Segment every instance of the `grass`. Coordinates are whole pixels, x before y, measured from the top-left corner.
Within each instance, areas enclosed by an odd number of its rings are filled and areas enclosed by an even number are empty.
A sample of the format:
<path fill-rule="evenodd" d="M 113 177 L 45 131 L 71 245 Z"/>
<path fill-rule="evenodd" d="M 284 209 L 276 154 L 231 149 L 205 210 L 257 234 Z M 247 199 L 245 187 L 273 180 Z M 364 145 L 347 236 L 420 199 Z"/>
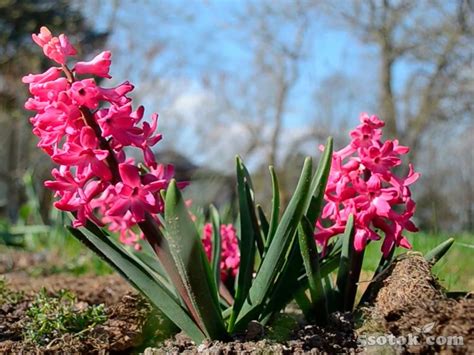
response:
<path fill-rule="evenodd" d="M 27 318 L 25 326 L 24 335 L 25 340 L 41 345 L 45 345 L 56 339 L 61 337 L 66 334 L 70 334 L 77 337 L 85 335 L 97 325 L 104 323 L 107 319 L 105 309 L 103 305 L 99 305 L 79 307 L 75 296 L 69 291 L 63 290 L 54 295 L 48 295 L 44 287 L 36 296 L 32 303 L 27 311 Z"/>
<path fill-rule="evenodd" d="M 23 292 L 14 291 L 9 288 L 6 280 L 2 277 L 0 277 L 0 307 L 4 305 L 5 304 L 14 304 L 19 302 L 23 300 L 24 296 Z"/>
<path fill-rule="evenodd" d="M 48 275 L 65 273 L 79 276 L 85 274 L 104 275 L 113 273 L 113 270 L 96 255 L 85 247 L 71 235 L 67 231 L 63 226 L 70 222 L 62 218 L 58 218 L 58 223 L 52 226 L 39 225 L 31 226 L 11 226 L 0 220 L 0 253 L 7 256 L 11 255 L 15 255 L 15 252 L 22 252 L 47 256 L 48 262 L 35 264 L 31 266 L 26 270 L 29 275 L 33 277 Z M 64 217 L 62 213 L 59 217 Z"/>
<path fill-rule="evenodd" d="M 33 252 L 46 253 L 51 256 L 48 260 L 55 260 L 54 263 L 32 267 L 28 271 L 31 276 L 37 276 L 62 273 L 77 275 L 90 274 L 100 275 L 109 274 L 114 271 L 94 254 L 88 250 L 62 227 L 58 226 L 48 233 L 32 233 L 24 237 L 26 241 L 22 250 Z M 465 233 L 457 235 L 439 234 L 431 234 L 421 232 L 407 236 L 413 247 L 413 250 L 424 254 L 432 249 L 450 237 L 455 237 L 455 243 L 444 257 L 435 266 L 433 270 L 438 277 L 442 285 L 449 291 L 474 291 L 474 234 Z M 370 274 L 374 271 L 378 264 L 380 256 L 380 242 L 375 242 L 368 245 L 364 259 L 363 272 Z M 0 253 L 8 253 L 11 247 L 0 246 Z M 397 254 L 407 252 L 402 248 L 398 248 Z M 363 279 L 370 276 L 365 275 Z"/>
<path fill-rule="evenodd" d="M 433 271 L 438 278 L 442 286 L 450 291 L 474 291 L 474 235 L 465 233 L 458 235 L 439 234 L 435 235 L 421 232 L 407 236 L 412 246 L 412 251 L 420 252 L 424 254 L 432 249 L 450 237 L 454 238 L 455 242 L 446 255 L 434 266 Z M 365 272 L 373 272 L 377 267 L 380 257 L 380 243 L 376 242 L 369 245 L 366 250 L 363 268 Z M 400 254 L 406 252 L 405 249 L 399 248 L 395 254 Z"/>

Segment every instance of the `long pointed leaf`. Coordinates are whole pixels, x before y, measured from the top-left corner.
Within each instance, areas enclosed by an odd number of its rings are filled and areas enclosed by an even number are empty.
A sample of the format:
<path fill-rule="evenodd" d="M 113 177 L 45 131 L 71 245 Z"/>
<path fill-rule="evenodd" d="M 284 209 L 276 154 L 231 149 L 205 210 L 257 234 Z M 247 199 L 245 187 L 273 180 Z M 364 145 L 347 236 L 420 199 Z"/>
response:
<path fill-rule="evenodd" d="M 255 202 L 253 198 L 254 194 L 252 190 L 250 189 L 250 185 L 246 182 L 245 186 L 248 208 L 249 213 L 253 227 L 254 234 L 257 247 L 260 257 L 263 257 L 264 251 L 265 241 L 261 231 L 256 212 Z"/>
<path fill-rule="evenodd" d="M 284 258 L 292 244 L 294 240 L 296 230 L 304 212 L 304 208 L 308 199 L 308 195 L 311 179 L 311 173 L 312 167 L 311 158 L 307 158 L 304 163 L 301 175 L 295 192 L 289 203 L 288 207 L 282 217 L 266 255 L 259 269 L 237 320 L 236 328 L 243 328 L 259 311 L 264 304 L 267 295 L 276 277 L 284 264 Z"/>
<path fill-rule="evenodd" d="M 440 260 L 448 251 L 450 249 L 454 242 L 454 238 L 449 238 L 449 239 L 443 242 L 425 254 L 425 259 L 429 262 L 433 264 L 434 264 Z"/>
<path fill-rule="evenodd" d="M 298 242 L 295 240 L 292 245 L 281 271 L 277 276 L 276 280 L 269 292 L 268 301 L 262 314 L 263 323 L 284 308 L 295 296 L 301 288 L 303 293 L 306 288 L 302 289 L 300 277 L 303 266 L 303 262 L 302 260 Z"/>
<path fill-rule="evenodd" d="M 343 243 L 339 267 L 337 276 L 335 293 L 336 295 L 338 305 L 338 309 L 342 310 L 344 306 L 344 293 L 348 282 L 350 269 L 350 258 L 351 250 L 353 247 L 354 242 L 353 223 L 353 215 L 351 214 L 347 221 L 345 230 L 343 236 Z"/>
<path fill-rule="evenodd" d="M 199 319 L 207 335 L 212 339 L 225 339 L 227 335 L 220 310 L 218 291 L 206 256 L 204 251 L 200 237 L 190 216 L 180 192 L 175 181 L 171 180 L 166 193 L 165 210 L 165 236 L 168 240 L 169 248 L 192 303 L 196 310 L 200 318 Z"/>
<path fill-rule="evenodd" d="M 197 324 L 202 327 L 198 314 L 188 294 L 187 289 L 182 278 L 181 277 L 171 253 L 168 242 L 164 236 L 162 231 L 158 226 L 154 218 L 149 214 L 145 214 L 145 221 L 139 222 L 138 225 L 144 234 L 145 238 L 157 256 L 161 264 L 166 271 L 168 277 L 179 295 L 181 300 L 185 304 L 191 315 Z M 159 220 L 161 225 L 165 225 L 165 222 L 161 215 L 156 216 Z M 162 189 L 162 196 L 166 196 Z"/>
<path fill-rule="evenodd" d="M 333 140 L 331 136 L 328 139 L 316 171 L 311 182 L 310 192 L 312 197 L 308 202 L 305 212 L 306 216 L 311 223 L 315 224 L 320 212 L 322 205 L 325 190 L 331 166 L 333 147 Z"/>
<path fill-rule="evenodd" d="M 269 229 L 269 223 L 261 205 L 257 205 L 257 210 L 259 218 L 261 233 L 263 236 L 264 242 L 266 246 L 267 240 Z"/>
<path fill-rule="evenodd" d="M 294 294 L 295 300 L 302 312 L 304 316 L 307 320 L 311 320 L 314 319 L 314 308 L 312 307 L 312 303 L 306 294 L 304 289 L 300 288 L 294 292 Z"/>
<path fill-rule="evenodd" d="M 311 298 L 313 314 L 312 318 L 317 320 L 321 324 L 327 324 L 328 316 L 327 302 L 322 283 L 320 271 L 318 250 L 314 238 L 313 227 L 311 223 L 307 218 L 303 218 L 299 227 L 298 228 L 298 236 L 301 253 L 306 272 L 308 278 L 308 282 Z"/>
<path fill-rule="evenodd" d="M 245 170 L 244 165 L 240 157 L 236 157 L 236 165 L 237 185 L 239 205 L 240 227 L 239 247 L 241 256 L 239 270 L 237 277 L 236 293 L 228 325 L 229 331 L 232 331 L 239 312 L 247 296 L 251 285 L 256 251 L 256 233 L 249 209 Z"/>
<path fill-rule="evenodd" d="M 219 288 L 220 282 L 220 276 L 221 248 L 220 219 L 219 214 L 216 208 L 212 204 L 210 207 L 210 215 L 213 229 L 212 240 L 212 245 L 211 268 L 213 273 L 216 286 Z"/>
<path fill-rule="evenodd" d="M 241 167 L 244 175 L 245 181 L 245 188 L 247 197 L 248 211 L 249 211 L 255 234 L 255 239 L 260 256 L 264 255 L 263 254 L 265 242 L 260 229 L 256 212 L 255 198 L 255 194 L 251 176 L 246 166 L 242 161 Z"/>
<path fill-rule="evenodd" d="M 159 309 L 180 328 L 188 334 L 195 342 L 200 343 L 205 339 L 205 336 L 185 309 L 180 305 L 178 300 L 174 296 L 159 280 L 152 276 L 140 262 L 135 259 L 122 247 L 112 241 L 112 239 L 97 227 L 92 225 L 92 223 L 88 223 L 87 227 L 74 228 L 68 227 L 73 236 L 82 242 L 122 275 L 127 281 L 149 299 L 151 303 Z"/>
<path fill-rule="evenodd" d="M 267 237 L 266 244 L 266 251 L 270 244 L 277 229 L 279 221 L 280 203 L 280 197 L 279 184 L 277 176 L 273 166 L 269 167 L 272 183 L 272 207 L 270 219 L 269 230 Z"/>

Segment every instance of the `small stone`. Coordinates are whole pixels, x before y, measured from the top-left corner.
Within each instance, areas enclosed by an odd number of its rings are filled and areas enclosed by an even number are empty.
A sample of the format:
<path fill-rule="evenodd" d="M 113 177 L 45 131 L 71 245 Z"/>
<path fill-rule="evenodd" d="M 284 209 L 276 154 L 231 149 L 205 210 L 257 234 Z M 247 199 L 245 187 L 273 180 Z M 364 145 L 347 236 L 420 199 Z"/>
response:
<path fill-rule="evenodd" d="M 200 353 L 204 351 L 207 347 L 206 344 L 201 344 L 197 347 L 197 351 Z"/>
<path fill-rule="evenodd" d="M 246 338 L 248 340 L 256 340 L 260 338 L 264 335 L 264 327 L 259 323 L 255 321 L 251 321 L 248 325 L 247 327 Z"/>

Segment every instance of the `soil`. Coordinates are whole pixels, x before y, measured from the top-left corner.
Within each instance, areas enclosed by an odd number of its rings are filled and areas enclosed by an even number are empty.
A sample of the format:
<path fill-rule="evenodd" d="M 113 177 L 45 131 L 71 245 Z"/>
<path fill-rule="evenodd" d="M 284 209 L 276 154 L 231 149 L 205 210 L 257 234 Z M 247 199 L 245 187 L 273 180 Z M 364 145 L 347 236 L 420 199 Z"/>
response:
<path fill-rule="evenodd" d="M 166 319 L 160 316 L 118 276 L 71 276 L 58 274 L 33 278 L 24 271 L 33 264 L 48 262 L 44 257 L 21 255 L 9 258 L 6 266 L 0 253 L 0 271 L 6 279 L 11 289 L 25 292 L 21 301 L 0 305 L 0 353 L 129 353 L 143 352 L 148 355 L 161 354 L 266 354 L 369 353 L 373 354 L 386 353 L 474 353 L 474 299 L 468 295 L 457 299 L 449 298 L 431 273 L 431 266 L 419 255 L 412 253 L 400 257 L 371 285 L 372 293 L 367 304 L 356 315 L 364 314 L 362 326 L 355 326 L 350 314 L 333 314 L 328 326 L 323 328 L 313 325 L 306 325 L 293 317 L 278 330 L 262 327 L 257 323 L 251 323 L 245 333 L 236 337 L 230 342 L 206 342 L 197 346 L 181 333 L 170 337 L 174 330 Z M 68 335 L 53 340 L 47 345 L 41 347 L 21 340 L 26 311 L 35 295 L 43 286 L 52 294 L 62 289 L 69 289 L 77 295 L 77 302 L 89 305 L 105 304 L 108 319 L 105 323 L 97 326 L 83 337 Z M 362 348 L 358 342 L 357 336 L 391 334 L 396 337 L 416 335 L 420 338 L 419 345 L 377 346 Z M 426 339 L 440 336 L 461 336 L 464 346 L 428 345 Z M 159 348 L 145 347 L 154 345 L 166 338 Z M 156 329 L 166 329 L 166 333 L 156 333 Z"/>
<path fill-rule="evenodd" d="M 169 340 L 165 341 L 163 346 L 159 348 L 147 348 L 143 354 L 148 355 L 194 354 L 198 353 L 203 354 L 309 354 L 332 353 L 353 353 L 361 351 L 358 347 L 353 323 L 350 314 L 333 314 L 328 325 L 324 328 L 313 325 L 299 326 L 290 333 L 289 340 L 277 342 L 271 339 L 271 329 L 265 329 L 257 323 L 250 323 L 246 333 L 230 342 L 222 342 L 218 341 L 206 342 L 197 346 L 187 337 L 181 333 Z"/>
<path fill-rule="evenodd" d="M 359 330 L 359 334 L 392 334 L 396 337 L 403 337 L 407 339 L 417 337 L 418 341 L 408 345 L 402 345 L 395 349 L 399 353 L 417 353 L 470 354 L 474 353 L 474 299 L 470 293 L 456 299 L 448 297 L 431 272 L 431 265 L 421 256 L 414 253 L 409 253 L 399 258 L 377 281 L 376 291 L 372 296 L 369 306 L 364 311 L 366 321 L 363 327 Z M 451 337 L 452 345 L 442 344 L 444 341 L 448 342 Z M 462 345 L 459 343 L 462 336 Z"/>
<path fill-rule="evenodd" d="M 30 279 L 20 274 L 10 274 L 5 276 L 10 290 L 23 291 L 24 295 L 20 302 L 3 304 L 0 310 L 0 353 L 99 353 L 122 352 L 127 353 L 140 347 L 144 342 L 144 336 L 147 332 L 146 327 L 151 322 L 159 323 L 158 316 L 150 311 L 149 307 L 143 299 L 134 292 L 130 288 L 120 277 L 114 275 L 101 277 L 83 276 L 78 278 L 70 276 L 57 275 L 36 279 Z M 48 345 L 40 346 L 22 340 L 23 325 L 26 318 L 26 312 L 35 295 L 43 286 L 47 289 L 49 294 L 53 294 L 62 289 L 67 289 L 73 292 L 77 297 L 77 304 L 83 307 L 90 305 L 105 304 L 108 320 L 103 324 L 96 327 L 83 336 L 79 337 L 68 334 L 58 339 L 53 339 Z"/>

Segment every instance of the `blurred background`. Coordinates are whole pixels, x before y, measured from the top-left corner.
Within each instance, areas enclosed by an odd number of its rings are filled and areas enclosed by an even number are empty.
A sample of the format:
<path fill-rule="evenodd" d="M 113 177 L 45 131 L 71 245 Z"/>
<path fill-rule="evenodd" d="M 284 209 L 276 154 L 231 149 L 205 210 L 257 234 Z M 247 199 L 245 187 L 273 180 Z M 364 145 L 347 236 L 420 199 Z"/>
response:
<path fill-rule="evenodd" d="M 0 219 L 4 237 L 49 226 L 59 218 L 51 210 L 52 195 L 42 187 L 52 168 L 49 158 L 38 149 L 23 105 L 28 90 L 20 78 L 29 72 L 39 73 L 52 64 L 42 59 L 41 49 L 32 43 L 31 34 L 44 24 L 57 34 L 64 31 L 79 48 L 81 59 L 88 60 L 106 48 L 113 52 L 112 80 L 102 85 L 112 86 L 129 79 L 135 86 L 135 105 L 144 104 L 148 117 L 155 111 L 160 114 L 160 129 L 165 139 L 155 147 L 160 161 L 175 163 L 179 178 L 194 181 L 187 193 L 197 206 L 212 202 L 222 207 L 232 201 L 234 194 L 234 156 L 240 154 L 255 176 L 259 201 L 268 200 L 270 191 L 268 165 L 274 165 L 281 181 L 283 201 L 290 196 L 304 155 L 319 156 L 318 146 L 330 135 L 334 136 L 336 150 L 348 143 L 348 131 L 357 125 L 360 112 L 376 113 L 386 122 L 385 138 L 397 138 L 412 149 L 407 158 L 423 176 L 413 188 L 417 205 L 416 221 L 425 233 L 466 233 L 474 230 L 473 144 L 474 140 L 473 104 L 474 100 L 474 2 L 470 0 L 257 0 L 253 1 L 237 0 L 118 0 L 102 1 L 0 0 Z"/>

